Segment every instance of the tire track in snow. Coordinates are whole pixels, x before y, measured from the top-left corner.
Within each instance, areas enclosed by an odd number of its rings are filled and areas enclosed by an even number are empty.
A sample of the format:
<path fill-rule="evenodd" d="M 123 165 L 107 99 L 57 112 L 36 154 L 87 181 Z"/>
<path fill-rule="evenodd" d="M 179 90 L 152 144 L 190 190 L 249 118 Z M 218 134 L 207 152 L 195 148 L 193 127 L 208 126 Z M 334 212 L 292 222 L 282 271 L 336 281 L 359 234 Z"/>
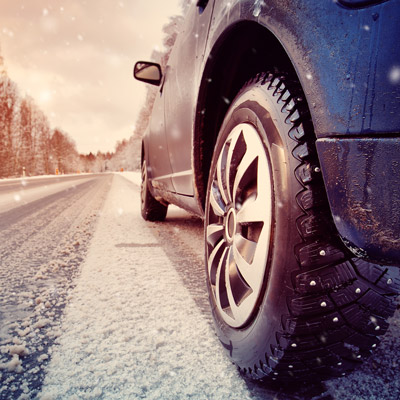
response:
<path fill-rule="evenodd" d="M 112 178 L 111 175 L 95 178 L 72 189 L 55 194 L 2 214 L 0 232 L 0 278 L 1 282 L 0 295 L 0 399 L 32 399 L 40 389 L 44 377 L 43 368 L 50 356 L 49 347 L 59 333 L 58 327 L 62 313 L 84 257 L 101 207 Z"/>

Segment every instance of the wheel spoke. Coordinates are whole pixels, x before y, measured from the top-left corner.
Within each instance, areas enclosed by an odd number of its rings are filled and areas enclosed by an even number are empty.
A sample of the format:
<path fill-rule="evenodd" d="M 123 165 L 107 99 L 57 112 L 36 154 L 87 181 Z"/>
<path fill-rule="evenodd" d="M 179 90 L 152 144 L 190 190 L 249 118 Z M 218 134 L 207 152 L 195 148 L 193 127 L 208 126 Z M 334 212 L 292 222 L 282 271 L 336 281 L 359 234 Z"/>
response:
<path fill-rule="evenodd" d="M 214 247 L 215 245 L 223 235 L 223 232 L 224 228 L 222 225 L 218 224 L 211 224 L 207 226 L 206 231 L 206 235 L 207 241 L 210 245 Z"/>
<path fill-rule="evenodd" d="M 227 285 L 227 295 L 229 306 L 229 310 L 228 315 L 229 315 L 235 319 L 236 319 L 239 311 L 233 294 L 234 287 L 232 287 L 231 282 L 231 275 L 234 275 L 231 273 L 231 269 L 235 268 L 234 262 L 234 258 L 232 252 L 232 248 L 230 248 L 226 263 L 227 263 L 227 267 L 225 273 L 226 274 L 225 278 Z"/>
<path fill-rule="evenodd" d="M 261 158 L 258 159 L 257 177 L 256 188 L 248 198 L 243 202 L 241 207 L 237 214 L 237 216 L 239 223 L 262 222 L 268 225 L 270 224 L 271 212 L 271 200 L 272 196 L 271 187 L 269 183 L 271 179 L 267 161 Z"/>
<path fill-rule="evenodd" d="M 263 230 L 260 235 L 260 243 L 253 242 L 237 235 L 235 238 L 235 242 L 233 246 L 233 253 L 238 270 L 246 283 L 252 290 L 256 291 L 259 284 L 263 276 L 264 266 L 263 262 L 266 254 L 265 236 L 266 238 L 267 230 Z"/>
<path fill-rule="evenodd" d="M 246 152 L 246 144 L 243 136 L 243 132 L 241 130 L 240 133 L 234 136 L 233 137 L 228 150 L 227 159 L 227 163 L 226 174 L 227 172 L 226 180 L 228 188 L 228 196 L 231 203 L 233 202 L 233 198 L 232 194 L 233 190 L 233 181 L 237 171 L 238 166 Z"/>
<path fill-rule="evenodd" d="M 226 162 L 226 148 L 230 144 L 226 144 L 223 149 L 218 160 L 217 165 L 217 181 L 218 189 L 225 204 L 228 204 L 229 200 L 228 199 L 228 194 L 227 196 L 228 188 L 226 178 L 227 173 L 226 172 L 227 165 Z"/>
<path fill-rule="evenodd" d="M 234 254 L 234 248 L 231 246 L 229 256 L 230 256 L 229 261 L 229 277 L 230 287 L 235 303 L 235 305 L 240 305 L 241 303 L 252 291 L 250 287 L 240 272 Z"/>
<path fill-rule="evenodd" d="M 260 196 L 253 193 L 252 197 L 248 198 L 243 204 L 240 210 L 238 211 L 237 215 L 238 223 L 243 224 L 254 222 L 261 222 L 268 223 L 270 219 L 270 210 L 269 212 L 270 205 L 270 201 L 268 201 L 267 196 L 263 195 Z"/>
<path fill-rule="evenodd" d="M 258 154 L 251 150 L 247 149 L 246 153 L 241 161 L 238 166 L 236 174 L 234 179 L 233 192 L 233 200 L 235 203 L 238 199 L 238 191 L 240 192 L 248 186 L 256 173 L 258 166 Z"/>
<path fill-rule="evenodd" d="M 253 288 L 256 284 L 255 279 L 257 279 L 257 277 L 255 273 L 255 268 L 246 261 L 241 255 L 236 246 L 233 246 L 233 253 L 237 267 L 239 271 L 248 285 L 249 287 Z"/>
<path fill-rule="evenodd" d="M 215 247 L 210 254 L 209 258 L 208 259 L 208 271 L 210 278 L 211 284 L 214 285 L 216 284 L 216 278 L 218 267 L 222 257 L 223 252 L 225 248 L 225 243 L 222 239 Z"/>
<path fill-rule="evenodd" d="M 249 264 L 252 264 L 254 257 L 255 252 L 257 247 L 257 243 L 254 242 L 245 238 L 239 234 L 236 234 L 235 237 L 234 242 L 234 246 L 240 254 L 243 259 Z"/>
<path fill-rule="evenodd" d="M 213 211 L 215 215 L 219 216 L 223 216 L 224 214 L 225 205 L 223 203 L 220 192 L 217 187 L 213 185 L 211 189 L 210 198 L 210 203 Z"/>
<path fill-rule="evenodd" d="M 227 268 L 226 267 L 228 248 L 225 248 L 218 264 L 216 276 L 215 291 L 216 299 L 217 303 L 222 310 L 226 309 L 229 303 L 228 299 L 226 283 L 226 272 Z"/>

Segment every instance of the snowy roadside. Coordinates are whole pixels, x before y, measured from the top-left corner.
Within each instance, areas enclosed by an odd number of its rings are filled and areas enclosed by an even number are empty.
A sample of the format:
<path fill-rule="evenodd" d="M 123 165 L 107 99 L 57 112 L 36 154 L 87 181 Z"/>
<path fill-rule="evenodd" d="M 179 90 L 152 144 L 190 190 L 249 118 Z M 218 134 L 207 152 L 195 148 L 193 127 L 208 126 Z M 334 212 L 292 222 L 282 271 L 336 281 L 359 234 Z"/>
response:
<path fill-rule="evenodd" d="M 209 324 L 200 313 L 178 274 L 150 229 L 140 217 L 139 202 L 139 192 L 117 175 L 114 179 L 87 257 L 66 310 L 58 345 L 54 347 L 40 399 L 188 399 L 244 399 L 251 398 L 244 382 L 239 378 L 236 368 L 227 361 Z"/>
<path fill-rule="evenodd" d="M 140 172 L 130 171 L 126 171 L 122 172 L 118 172 L 117 174 L 124 177 L 125 178 L 140 187 L 141 183 L 141 174 Z"/>

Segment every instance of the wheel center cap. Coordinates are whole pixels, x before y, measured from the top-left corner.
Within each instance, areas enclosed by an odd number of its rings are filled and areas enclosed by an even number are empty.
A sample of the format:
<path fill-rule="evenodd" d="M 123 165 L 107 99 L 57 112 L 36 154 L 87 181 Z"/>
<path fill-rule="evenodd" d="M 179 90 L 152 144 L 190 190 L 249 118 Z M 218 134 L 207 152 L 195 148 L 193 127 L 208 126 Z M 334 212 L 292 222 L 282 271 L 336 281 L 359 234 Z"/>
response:
<path fill-rule="evenodd" d="M 232 207 L 228 212 L 226 216 L 225 223 L 225 231 L 228 241 L 232 241 L 234 236 L 236 232 L 236 213 L 235 211 Z"/>

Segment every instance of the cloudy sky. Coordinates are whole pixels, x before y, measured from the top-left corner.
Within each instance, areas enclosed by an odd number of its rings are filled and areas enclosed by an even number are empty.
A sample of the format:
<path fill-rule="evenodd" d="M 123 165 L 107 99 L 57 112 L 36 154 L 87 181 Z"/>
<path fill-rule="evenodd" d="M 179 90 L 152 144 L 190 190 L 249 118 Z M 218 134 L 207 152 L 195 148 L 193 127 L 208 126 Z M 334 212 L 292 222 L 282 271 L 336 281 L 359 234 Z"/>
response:
<path fill-rule="evenodd" d="M 48 117 L 52 128 L 59 127 L 75 140 L 79 152 L 83 153 L 113 150 L 117 141 L 131 136 L 136 118 L 145 98 L 145 85 L 132 79 L 132 71 L 135 60 L 149 59 L 152 50 L 157 46 L 162 49 L 162 26 L 168 22 L 170 16 L 182 13 L 179 0 L 0 0 L 0 46 L 8 74 L 18 85 L 22 94 L 29 94 Z"/>

